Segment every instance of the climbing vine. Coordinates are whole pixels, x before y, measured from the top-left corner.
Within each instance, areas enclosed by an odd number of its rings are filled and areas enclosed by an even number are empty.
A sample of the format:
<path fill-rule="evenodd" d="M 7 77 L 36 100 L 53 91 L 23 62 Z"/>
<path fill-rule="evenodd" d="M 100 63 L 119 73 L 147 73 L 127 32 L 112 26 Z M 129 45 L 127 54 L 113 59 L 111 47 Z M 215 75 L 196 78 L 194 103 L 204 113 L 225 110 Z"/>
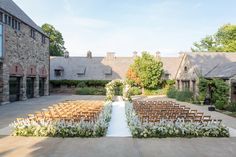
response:
<path fill-rule="evenodd" d="M 131 101 L 130 88 L 131 88 L 129 84 L 126 81 L 118 79 L 116 80 L 114 80 L 110 82 L 106 85 L 106 100 L 107 100 L 111 101 L 115 95 L 115 88 L 122 86 L 123 88 L 123 99 Z"/>

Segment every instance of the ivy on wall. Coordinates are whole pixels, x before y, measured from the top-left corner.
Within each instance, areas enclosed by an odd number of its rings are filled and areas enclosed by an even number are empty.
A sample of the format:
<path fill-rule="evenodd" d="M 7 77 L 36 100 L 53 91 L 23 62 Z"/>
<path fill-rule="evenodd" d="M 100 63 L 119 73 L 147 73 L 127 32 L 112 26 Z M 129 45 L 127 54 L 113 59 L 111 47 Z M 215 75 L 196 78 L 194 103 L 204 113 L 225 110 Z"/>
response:
<path fill-rule="evenodd" d="M 199 95 L 204 95 L 205 98 L 209 93 L 211 95 L 211 99 L 212 103 L 216 106 L 217 109 L 225 109 L 228 104 L 229 92 L 229 86 L 224 80 L 220 79 L 214 79 L 208 80 L 204 78 L 200 78 L 199 81 L 198 85 L 199 89 Z"/>

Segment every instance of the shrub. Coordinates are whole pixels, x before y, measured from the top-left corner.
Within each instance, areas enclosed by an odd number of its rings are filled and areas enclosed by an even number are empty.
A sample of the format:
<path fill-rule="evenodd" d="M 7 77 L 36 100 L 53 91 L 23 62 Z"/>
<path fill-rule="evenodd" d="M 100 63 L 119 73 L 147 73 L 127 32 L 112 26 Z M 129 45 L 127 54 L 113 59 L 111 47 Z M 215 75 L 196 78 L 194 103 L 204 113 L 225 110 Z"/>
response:
<path fill-rule="evenodd" d="M 232 102 L 227 105 L 229 106 L 226 106 L 226 110 L 232 112 L 236 112 L 236 103 L 234 102 Z"/>
<path fill-rule="evenodd" d="M 15 136 L 37 136 L 64 137 L 100 137 L 105 135 L 107 131 L 111 117 L 111 113 L 112 109 L 111 104 L 109 101 L 104 107 L 103 111 L 99 114 L 98 120 L 95 122 L 88 122 L 82 121 L 78 122 L 68 121 L 48 121 L 44 120 L 38 121 L 30 120 L 28 119 L 20 120 L 11 124 L 13 128 L 12 135 Z"/>
<path fill-rule="evenodd" d="M 223 125 L 219 122 L 214 122 L 214 121 L 206 123 L 190 122 L 185 122 L 182 120 L 172 121 L 163 119 L 160 123 L 141 123 L 131 103 L 126 103 L 125 109 L 127 120 L 127 122 L 133 137 L 141 138 L 156 137 L 162 138 L 165 137 L 229 137 L 229 131 L 227 127 Z"/>
<path fill-rule="evenodd" d="M 56 86 L 61 85 L 75 86 L 79 86 L 77 85 L 82 82 L 87 86 L 85 87 L 105 87 L 106 84 L 110 82 L 110 80 L 50 80 L 50 82 L 51 84 Z"/>
<path fill-rule="evenodd" d="M 106 95 L 106 91 L 105 88 L 99 87 L 100 88 L 90 87 L 83 87 L 85 88 L 80 88 L 76 89 L 76 94 L 81 95 Z"/>
<path fill-rule="evenodd" d="M 143 93 L 142 92 L 140 88 L 138 87 L 134 87 L 130 88 L 130 94 L 131 96 L 135 95 L 139 95 Z"/>
<path fill-rule="evenodd" d="M 176 88 L 174 87 L 173 87 L 169 88 L 169 90 L 167 92 L 167 97 L 170 98 L 176 98 L 177 92 L 178 92 Z"/>
<path fill-rule="evenodd" d="M 216 100 L 215 105 L 216 108 L 220 110 L 226 109 L 225 108 L 226 105 L 224 100 Z"/>
<path fill-rule="evenodd" d="M 176 100 L 180 101 L 189 102 L 193 99 L 193 93 L 188 90 L 183 90 L 185 91 L 178 91 L 176 95 Z"/>
<path fill-rule="evenodd" d="M 85 82 L 78 82 L 77 87 L 79 88 L 83 88 L 87 86 Z"/>

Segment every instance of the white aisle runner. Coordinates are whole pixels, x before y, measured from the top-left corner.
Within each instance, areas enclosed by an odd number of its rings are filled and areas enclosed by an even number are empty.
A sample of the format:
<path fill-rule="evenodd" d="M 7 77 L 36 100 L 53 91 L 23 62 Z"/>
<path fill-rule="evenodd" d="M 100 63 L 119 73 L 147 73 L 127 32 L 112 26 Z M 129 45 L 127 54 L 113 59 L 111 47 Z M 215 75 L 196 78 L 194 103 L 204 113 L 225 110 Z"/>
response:
<path fill-rule="evenodd" d="M 125 108 L 125 102 L 123 101 L 119 101 L 117 102 L 113 102 L 112 105 L 112 115 L 109 127 L 108 126 L 108 131 L 106 136 L 109 137 L 131 137 L 131 134 L 126 121 Z"/>

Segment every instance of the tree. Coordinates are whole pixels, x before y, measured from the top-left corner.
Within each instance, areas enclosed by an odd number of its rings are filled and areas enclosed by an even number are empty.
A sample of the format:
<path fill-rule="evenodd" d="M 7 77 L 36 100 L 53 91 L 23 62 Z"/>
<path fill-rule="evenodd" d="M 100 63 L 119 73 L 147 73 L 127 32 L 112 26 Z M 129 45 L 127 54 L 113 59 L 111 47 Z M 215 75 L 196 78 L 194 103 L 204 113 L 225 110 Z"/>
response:
<path fill-rule="evenodd" d="M 42 25 L 42 29 L 49 37 L 50 43 L 49 52 L 50 50 L 50 55 L 53 56 L 63 56 L 63 55 L 65 51 L 64 43 L 65 43 L 62 35 L 59 31 L 54 28 L 55 27 L 47 23 Z"/>
<path fill-rule="evenodd" d="M 141 88 L 142 86 L 142 93 L 144 93 L 144 88 L 148 88 L 151 89 L 156 88 L 161 84 L 162 80 L 161 78 L 163 73 L 163 66 L 162 62 L 158 60 L 153 56 L 146 52 L 143 52 L 141 57 L 136 57 L 133 64 L 130 66 L 126 76 L 127 76 L 127 79 L 134 82 L 140 86 Z"/>
<path fill-rule="evenodd" d="M 194 46 L 192 49 L 193 52 L 236 52 L 236 25 L 226 24 L 219 28 L 217 32 L 213 35 L 207 36 L 200 41 L 201 42 L 196 42 L 193 44 Z"/>

